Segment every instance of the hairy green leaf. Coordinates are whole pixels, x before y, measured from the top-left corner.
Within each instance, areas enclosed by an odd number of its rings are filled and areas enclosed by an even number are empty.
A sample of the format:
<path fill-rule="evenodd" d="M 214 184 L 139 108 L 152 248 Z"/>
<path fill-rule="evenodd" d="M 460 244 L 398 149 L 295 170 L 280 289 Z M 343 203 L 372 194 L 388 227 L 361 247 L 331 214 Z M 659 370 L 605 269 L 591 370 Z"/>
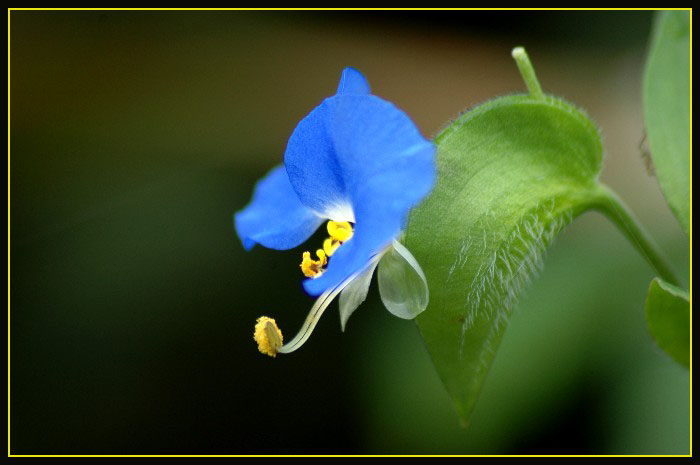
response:
<path fill-rule="evenodd" d="M 464 114 L 436 138 L 438 182 L 428 199 L 412 212 L 404 240 L 422 266 L 429 288 L 430 299 L 427 309 L 416 320 L 434 363 L 463 421 L 467 422 L 521 290 L 541 268 L 544 253 L 559 232 L 578 215 L 587 210 L 596 209 L 613 221 L 663 279 L 676 285 L 678 281 L 651 238 L 639 224 L 618 196 L 598 181 L 602 160 L 602 146 L 598 130 L 585 114 L 567 102 L 544 94 L 524 49 L 518 46 L 512 53 L 530 94 L 497 98 Z"/>
<path fill-rule="evenodd" d="M 521 95 L 499 98 L 465 113 L 437 137 L 438 183 L 428 199 L 412 213 L 405 240 L 426 274 L 430 291 L 430 300 L 427 310 L 417 318 L 418 325 L 436 367 L 464 422 L 468 419 L 520 291 L 541 267 L 543 253 L 560 230 L 584 210 L 595 207 L 606 194 L 597 181 L 602 159 L 602 148 L 597 128 L 582 112 L 562 100 L 550 97 Z"/>
<path fill-rule="evenodd" d="M 666 11 L 659 13 L 654 30 L 653 39 L 645 71 L 643 92 L 645 125 L 655 172 L 668 204 L 685 231 L 689 234 L 690 216 L 690 28 L 688 11 Z"/>
<path fill-rule="evenodd" d="M 690 348 L 690 306 L 688 293 L 668 283 L 657 277 L 651 282 L 648 292 L 646 304 L 646 315 L 648 328 L 660 347 L 679 363 L 687 367 L 689 366 Z"/>

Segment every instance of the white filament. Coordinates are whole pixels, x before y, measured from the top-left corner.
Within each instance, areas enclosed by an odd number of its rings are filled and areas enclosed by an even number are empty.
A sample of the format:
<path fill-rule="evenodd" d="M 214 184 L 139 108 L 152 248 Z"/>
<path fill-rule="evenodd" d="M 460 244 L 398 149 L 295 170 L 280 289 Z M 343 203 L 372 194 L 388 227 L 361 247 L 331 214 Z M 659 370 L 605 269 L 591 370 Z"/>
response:
<path fill-rule="evenodd" d="M 321 317 L 326 309 L 335 298 L 359 273 L 355 273 L 335 287 L 326 291 L 316 300 L 309 313 L 301 329 L 294 338 L 278 350 L 279 353 L 290 353 L 298 349 L 307 341 Z"/>

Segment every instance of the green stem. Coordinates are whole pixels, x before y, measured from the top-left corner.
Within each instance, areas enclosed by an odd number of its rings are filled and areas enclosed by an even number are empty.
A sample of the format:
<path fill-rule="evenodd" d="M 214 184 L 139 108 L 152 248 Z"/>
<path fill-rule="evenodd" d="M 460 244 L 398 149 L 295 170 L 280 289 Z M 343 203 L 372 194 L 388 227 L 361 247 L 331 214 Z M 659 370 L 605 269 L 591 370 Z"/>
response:
<path fill-rule="evenodd" d="M 512 50 L 512 56 L 515 60 L 521 75 L 527 87 L 529 92 L 533 98 L 540 99 L 544 99 L 544 94 L 535 73 L 534 69 L 526 52 L 523 47 L 517 47 Z"/>
<path fill-rule="evenodd" d="M 664 258 L 662 253 L 651 237 L 641 225 L 618 195 L 609 188 L 600 184 L 597 197 L 592 206 L 613 221 L 621 231 L 656 271 L 662 279 L 673 285 L 680 286 L 680 282 L 673 271 Z"/>

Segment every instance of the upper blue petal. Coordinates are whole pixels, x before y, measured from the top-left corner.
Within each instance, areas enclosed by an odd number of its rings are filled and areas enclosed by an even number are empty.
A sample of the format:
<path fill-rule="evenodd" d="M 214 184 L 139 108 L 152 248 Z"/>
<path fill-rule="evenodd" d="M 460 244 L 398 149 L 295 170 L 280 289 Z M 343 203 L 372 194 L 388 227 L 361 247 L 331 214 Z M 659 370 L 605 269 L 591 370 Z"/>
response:
<path fill-rule="evenodd" d="M 434 144 L 423 137 L 408 116 L 392 104 L 372 95 L 342 94 L 327 99 L 300 122 L 291 137 L 285 155 L 285 160 L 291 184 L 302 203 L 323 214 L 333 211 L 339 204 L 348 203 L 354 212 L 355 232 L 353 238 L 342 246 L 331 259 L 325 273 L 318 278 L 305 281 L 304 286 L 309 294 L 317 295 L 341 282 L 364 267 L 371 257 L 389 244 L 402 228 L 408 213 L 431 189 L 435 179 Z"/>
<path fill-rule="evenodd" d="M 370 94 L 370 87 L 368 82 L 361 72 L 351 67 L 348 67 L 343 70 L 337 91 L 337 94 Z"/>
<path fill-rule="evenodd" d="M 289 140 L 285 157 L 285 163 L 291 178 L 297 180 L 298 185 L 294 187 L 303 203 L 323 216 L 339 220 L 349 221 L 355 218 L 339 217 L 337 213 L 350 203 L 345 187 L 345 183 L 334 155 L 335 150 L 333 138 L 325 129 L 330 120 L 326 105 L 322 104 L 309 114 L 298 124 Z M 370 91 L 369 83 L 360 71 L 347 66 L 342 72 L 336 95 L 368 95 Z"/>
<path fill-rule="evenodd" d="M 235 227 L 245 249 L 249 250 L 257 243 L 269 248 L 283 250 L 293 248 L 307 240 L 324 220 L 301 203 L 291 185 L 284 165 L 272 169 L 272 170 L 256 184 L 251 202 L 242 210 L 235 214 Z"/>
<path fill-rule="evenodd" d="M 334 142 L 326 127 L 329 121 L 327 99 L 299 123 L 293 132 L 288 142 L 285 154 L 285 163 L 291 184 L 300 201 L 309 208 L 328 218 L 332 217 L 330 211 L 336 205 L 349 203 L 345 182 L 339 163 L 335 154 Z M 342 218 L 331 218 L 338 220 Z"/>

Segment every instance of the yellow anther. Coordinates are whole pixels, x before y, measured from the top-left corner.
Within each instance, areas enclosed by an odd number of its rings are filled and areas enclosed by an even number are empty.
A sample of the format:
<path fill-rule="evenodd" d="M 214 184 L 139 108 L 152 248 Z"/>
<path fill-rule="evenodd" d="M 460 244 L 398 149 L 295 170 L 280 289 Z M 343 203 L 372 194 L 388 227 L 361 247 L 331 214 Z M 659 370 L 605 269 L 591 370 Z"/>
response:
<path fill-rule="evenodd" d="M 332 256 L 338 247 L 345 241 L 351 238 L 353 234 L 352 225 L 348 222 L 342 222 L 328 221 L 327 226 L 328 233 L 331 237 L 325 240 L 323 244 L 323 248 L 316 251 L 317 260 L 312 260 L 310 252 L 304 252 L 300 266 L 303 273 L 306 277 L 315 278 L 319 276 L 323 273 L 324 267 L 328 262 L 328 257 Z"/>
<path fill-rule="evenodd" d="M 311 278 L 320 276 L 323 271 L 323 266 L 327 265 L 327 259 L 326 254 L 323 249 L 318 249 L 316 253 L 318 260 L 312 260 L 310 252 L 304 252 L 302 258 L 302 262 L 300 265 L 302 271 L 305 276 Z"/>
<path fill-rule="evenodd" d="M 274 319 L 264 316 L 262 316 L 257 319 L 255 327 L 254 338 L 258 345 L 258 350 L 262 353 L 270 356 L 275 357 L 279 349 L 283 344 L 283 336 Z"/>
<path fill-rule="evenodd" d="M 352 225 L 348 222 L 343 222 L 329 221 L 327 224 L 327 230 L 331 238 L 337 241 L 342 242 L 346 241 L 352 237 L 353 233 Z"/>
<path fill-rule="evenodd" d="M 323 249 L 325 253 L 328 257 L 332 256 L 333 254 L 341 244 L 341 242 L 333 239 L 332 238 L 328 238 L 324 241 L 323 245 Z"/>

